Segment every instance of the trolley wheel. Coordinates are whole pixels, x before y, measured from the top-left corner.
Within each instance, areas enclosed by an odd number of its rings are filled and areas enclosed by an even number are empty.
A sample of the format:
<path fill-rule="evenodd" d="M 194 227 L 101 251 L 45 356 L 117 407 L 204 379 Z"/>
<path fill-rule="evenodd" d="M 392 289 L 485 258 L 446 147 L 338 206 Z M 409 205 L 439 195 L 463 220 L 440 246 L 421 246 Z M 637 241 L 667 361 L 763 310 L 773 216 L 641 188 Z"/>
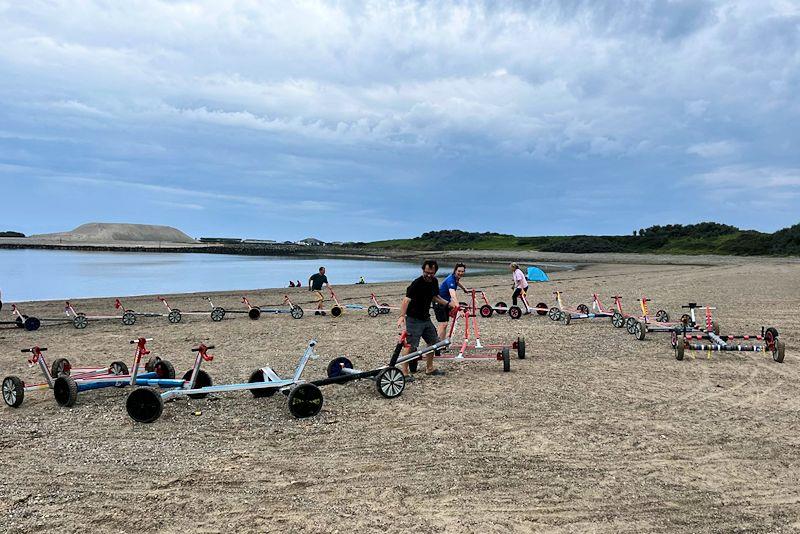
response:
<path fill-rule="evenodd" d="M 198 369 L 195 381 L 194 388 L 202 388 L 209 387 L 213 385 L 212 379 L 208 373 L 201 369 Z M 190 398 L 199 399 L 207 397 L 209 393 L 196 393 L 188 395 Z M 193 370 L 188 370 L 183 376 L 182 378 L 184 382 L 189 382 L 191 379 Z"/>
<path fill-rule="evenodd" d="M 377 391 L 383 398 L 395 398 L 402 394 L 404 390 L 406 382 L 405 377 L 399 369 L 395 367 L 390 367 L 380 371 L 377 375 L 375 381 Z"/>
<path fill-rule="evenodd" d="M 124 362 L 116 361 L 111 363 L 108 370 L 110 374 L 117 375 L 129 375 L 129 371 L 127 366 Z M 128 384 L 124 381 L 121 381 L 114 384 L 115 387 L 124 387 Z"/>
<path fill-rule="evenodd" d="M 664 323 L 669 322 L 670 318 L 669 314 L 664 310 L 658 310 L 656 313 L 655 317 L 656 321 Z"/>
<path fill-rule="evenodd" d="M 217 322 L 219 322 L 223 320 L 225 316 L 225 312 L 224 308 L 220 307 L 215 307 L 211 312 L 211 317 L 212 321 Z"/>
<path fill-rule="evenodd" d="M 168 321 L 172 324 L 176 324 L 181 322 L 182 316 L 180 310 L 176 309 L 174 309 L 168 313 Z"/>
<path fill-rule="evenodd" d="M 522 311 L 520 307 L 516 306 L 511 306 L 508 310 L 509 317 L 513 319 L 520 319 L 522 316 Z"/>
<path fill-rule="evenodd" d="M 25 390 L 24 389 L 24 383 L 18 376 L 9 376 L 4 379 L 2 385 L 2 393 L 5 404 L 14 408 L 18 407 L 23 403 Z"/>
<path fill-rule="evenodd" d="M 56 402 L 63 407 L 72 407 L 76 402 L 78 394 L 78 387 L 76 381 L 71 377 L 67 375 L 62 375 L 55 380 L 53 387 L 53 391 Z"/>
<path fill-rule="evenodd" d="M 153 364 L 153 370 L 156 374 L 158 379 L 174 379 L 176 375 L 174 367 L 170 361 L 161 359 L 160 358 Z"/>
<path fill-rule="evenodd" d="M 486 304 L 480 307 L 479 312 L 482 318 L 488 318 L 492 316 L 494 310 L 493 309 L 490 305 Z"/>
<path fill-rule="evenodd" d="M 416 359 L 408 362 L 409 366 L 409 370 L 411 373 L 415 373 L 418 371 L 419 361 L 420 360 Z"/>
<path fill-rule="evenodd" d="M 27 331 L 34 331 L 38 330 L 41 324 L 39 319 L 35 317 L 26 317 L 23 323 L 23 328 Z"/>
<path fill-rule="evenodd" d="M 502 301 L 500 301 L 496 303 L 495 308 L 497 308 L 497 313 L 501 315 L 505 314 L 508 307 L 506 303 Z"/>
<path fill-rule="evenodd" d="M 623 315 L 619 311 L 615 311 L 611 318 L 612 325 L 616 328 L 622 328 L 625 324 L 625 319 Z"/>
<path fill-rule="evenodd" d="M 635 334 L 635 326 L 638 321 L 636 318 L 632 317 L 628 317 L 625 322 L 625 327 L 628 333 L 632 335 Z"/>
<path fill-rule="evenodd" d="M 248 317 L 252 320 L 258 320 L 260 317 L 261 313 L 260 309 L 256 308 L 250 308 L 248 312 Z"/>
<path fill-rule="evenodd" d="M 136 316 L 134 312 L 130 310 L 127 310 L 123 313 L 122 318 L 122 322 L 124 325 L 129 326 L 133 325 L 136 321 Z"/>
<path fill-rule="evenodd" d="M 561 312 L 561 316 L 560 318 L 561 322 L 565 325 L 569 325 L 571 322 L 571 313 Z"/>
<path fill-rule="evenodd" d="M 277 390 L 277 388 L 260 388 L 258 389 L 251 389 L 250 391 L 254 398 L 264 398 L 273 396 Z M 265 382 L 264 372 L 263 369 L 256 369 L 250 376 L 247 383 L 258 383 Z"/>
<path fill-rule="evenodd" d="M 711 327 L 712 331 L 715 335 L 719 335 L 720 333 L 720 328 L 717 322 L 713 321 L 712 320 Z"/>
<path fill-rule="evenodd" d="M 304 383 L 298 385 L 291 389 L 288 399 L 288 406 L 291 414 L 297 418 L 304 418 L 313 416 L 319 413 L 323 404 L 323 396 L 321 390 L 315 385 L 308 383 Z"/>
<path fill-rule="evenodd" d="M 162 414 L 164 405 L 163 400 L 159 392 L 152 388 L 146 387 L 141 387 L 132 391 L 128 396 L 126 402 L 126 409 L 129 416 L 134 420 L 141 423 L 150 423 L 156 421 Z"/>
<path fill-rule="evenodd" d="M 634 335 L 637 340 L 644 340 L 646 336 L 646 327 L 641 321 L 637 321 L 634 327 Z"/>
<path fill-rule="evenodd" d="M 155 371 L 155 367 L 157 363 L 161 361 L 161 357 L 155 356 L 148 359 L 148 360 L 145 364 L 145 371 L 148 372 L 153 372 Z"/>
<path fill-rule="evenodd" d="M 526 357 L 526 349 L 525 342 L 524 338 L 520 337 L 518 337 L 516 345 L 519 360 L 520 359 L 525 359 Z"/>
<path fill-rule="evenodd" d="M 541 302 L 536 305 L 536 311 L 537 315 L 542 316 L 547 315 L 548 313 L 547 308 L 547 304 L 542 302 Z"/>
<path fill-rule="evenodd" d="M 377 317 L 380 313 L 379 307 L 373 304 L 369 306 L 367 310 L 370 317 Z"/>
<path fill-rule="evenodd" d="M 576 310 L 583 314 L 589 314 L 590 311 L 588 306 L 584 304 L 579 304 Z"/>
<path fill-rule="evenodd" d="M 503 364 L 503 372 L 510 372 L 511 368 L 510 363 L 510 350 L 506 347 L 502 349 L 501 356 Z"/>
<path fill-rule="evenodd" d="M 85 329 L 88 325 L 88 319 L 84 314 L 80 313 L 73 318 L 73 324 L 74 328 L 79 329 Z"/>
<path fill-rule="evenodd" d="M 781 340 L 775 340 L 775 349 L 773 352 L 773 360 L 776 362 L 781 363 L 784 361 L 785 353 L 785 343 Z"/>
<path fill-rule="evenodd" d="M 548 312 L 548 314 L 549 318 L 553 321 L 557 321 L 560 319 L 561 311 L 558 307 L 551 307 Z"/>
<path fill-rule="evenodd" d="M 770 346 L 778 339 L 779 335 L 778 330 L 773 327 L 769 327 L 765 329 L 764 339 Z"/>
<path fill-rule="evenodd" d="M 295 305 L 291 308 L 290 313 L 291 317 L 295 319 L 301 319 L 304 315 L 304 310 L 300 307 Z"/>
<path fill-rule="evenodd" d="M 59 358 L 54 360 L 51 366 L 51 377 L 56 378 L 62 375 L 69 375 L 71 370 L 71 365 L 69 361 L 65 358 Z"/>
<path fill-rule="evenodd" d="M 391 310 L 389 304 L 387 303 L 383 303 L 381 304 L 380 313 L 383 314 L 389 314 Z"/>
<path fill-rule="evenodd" d="M 690 324 L 691 320 L 691 316 L 687 314 L 683 314 L 680 319 L 680 322 L 684 325 L 688 326 Z"/>
<path fill-rule="evenodd" d="M 682 361 L 684 358 L 685 348 L 686 342 L 684 338 L 679 338 L 675 346 L 675 356 L 677 360 Z"/>
<path fill-rule="evenodd" d="M 334 317 L 338 317 L 343 314 L 343 309 L 339 306 L 334 306 L 331 310 L 331 315 Z"/>
<path fill-rule="evenodd" d="M 334 359 L 330 361 L 327 367 L 327 376 L 330 378 L 336 377 L 342 375 L 342 368 L 353 369 L 353 364 L 347 357 L 342 356 Z"/>
<path fill-rule="evenodd" d="M 28 316 L 27 315 L 23 315 L 20 317 L 16 317 L 15 322 L 17 328 L 24 328 L 24 321 L 27 320 Z"/>

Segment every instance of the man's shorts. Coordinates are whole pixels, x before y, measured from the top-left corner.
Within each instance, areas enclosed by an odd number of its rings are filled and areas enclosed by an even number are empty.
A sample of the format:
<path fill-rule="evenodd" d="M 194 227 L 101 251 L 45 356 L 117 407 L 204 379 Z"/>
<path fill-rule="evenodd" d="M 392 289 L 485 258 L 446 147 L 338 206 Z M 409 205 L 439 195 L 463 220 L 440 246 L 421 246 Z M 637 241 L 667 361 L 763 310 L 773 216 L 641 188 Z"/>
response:
<path fill-rule="evenodd" d="M 441 305 L 438 303 L 433 303 L 433 308 L 436 319 L 438 323 L 448 323 L 450 318 L 450 307 Z"/>
<path fill-rule="evenodd" d="M 420 320 L 410 317 L 406 317 L 407 342 L 413 351 L 418 350 L 420 339 L 423 339 L 427 345 L 432 345 L 439 341 L 439 338 L 435 327 L 430 319 L 426 320 Z"/>
<path fill-rule="evenodd" d="M 317 297 L 316 300 L 317 302 L 321 302 L 325 300 L 323 295 L 321 291 L 317 290 L 314 290 L 314 294 L 315 293 Z"/>

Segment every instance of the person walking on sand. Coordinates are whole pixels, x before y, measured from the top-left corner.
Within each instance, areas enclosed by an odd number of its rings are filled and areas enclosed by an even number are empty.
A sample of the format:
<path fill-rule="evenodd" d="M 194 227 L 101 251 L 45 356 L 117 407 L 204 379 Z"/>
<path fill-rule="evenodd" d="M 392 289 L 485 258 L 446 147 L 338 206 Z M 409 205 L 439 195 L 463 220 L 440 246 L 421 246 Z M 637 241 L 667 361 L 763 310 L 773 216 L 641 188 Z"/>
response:
<path fill-rule="evenodd" d="M 450 307 L 458 308 L 460 304 L 456 291 L 460 288 L 466 292 L 466 289 L 460 281 L 464 275 L 466 268 L 464 263 L 457 263 L 454 268 L 453 272 L 440 284 L 438 295 L 448 303 L 445 306 L 438 303 L 433 303 L 433 309 L 438 325 L 437 332 L 440 339 L 444 338 L 450 318 Z"/>
<path fill-rule="evenodd" d="M 517 300 L 521 294 L 527 295 L 528 289 L 528 283 L 524 273 L 519 267 L 517 263 L 511 263 L 510 268 L 514 282 L 512 287 L 514 291 L 512 295 L 512 305 L 517 305 Z M 526 308 L 525 313 L 530 313 L 530 311 Z"/>
<path fill-rule="evenodd" d="M 326 270 L 324 266 L 319 268 L 318 273 L 314 274 L 309 277 L 308 283 L 309 291 L 315 292 L 317 297 L 317 307 L 315 311 L 315 315 L 326 315 L 322 308 L 325 298 L 321 291 L 324 285 L 330 289 L 332 287 L 329 283 L 326 274 Z"/>
<path fill-rule="evenodd" d="M 455 306 L 453 302 L 448 302 L 439 296 L 439 285 L 435 275 L 438 270 L 438 263 L 434 260 L 426 260 L 422 266 L 422 275 L 416 279 L 407 287 L 406 294 L 401 304 L 400 315 L 397 324 L 407 332 L 407 346 L 402 349 L 401 357 L 417 349 L 421 338 L 430 346 L 439 341 L 436 329 L 432 323 L 429 310 L 433 301 L 445 306 Z M 433 353 L 426 357 L 426 375 L 438 376 L 446 374 L 433 366 Z M 401 365 L 403 374 L 410 379 L 408 362 Z"/>

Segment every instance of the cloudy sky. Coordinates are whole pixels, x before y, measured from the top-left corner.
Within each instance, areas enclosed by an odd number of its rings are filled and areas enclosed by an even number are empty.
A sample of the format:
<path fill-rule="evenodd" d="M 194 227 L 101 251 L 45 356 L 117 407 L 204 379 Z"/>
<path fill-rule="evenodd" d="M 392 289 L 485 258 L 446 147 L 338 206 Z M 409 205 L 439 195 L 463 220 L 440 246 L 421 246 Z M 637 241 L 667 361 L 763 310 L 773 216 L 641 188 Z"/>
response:
<path fill-rule="evenodd" d="M 33 233 L 64 230 L 90 221 L 168 224 L 194 235 L 286 239 L 365 240 L 413 236 L 432 229 L 452 228 L 531 235 L 589 233 L 625 234 L 648 225 L 712 220 L 770 232 L 800 220 L 800 0 L 706 1 L 697 0 L 468 2 L 176 1 L 0 1 L 0 228 Z"/>

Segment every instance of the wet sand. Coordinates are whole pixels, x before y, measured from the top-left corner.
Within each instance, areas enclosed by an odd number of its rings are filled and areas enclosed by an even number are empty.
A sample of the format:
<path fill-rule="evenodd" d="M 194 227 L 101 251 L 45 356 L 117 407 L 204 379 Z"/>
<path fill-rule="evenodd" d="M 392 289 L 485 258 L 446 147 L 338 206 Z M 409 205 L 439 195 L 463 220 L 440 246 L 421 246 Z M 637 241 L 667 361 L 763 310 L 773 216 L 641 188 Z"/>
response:
<path fill-rule="evenodd" d="M 407 532 L 794 532 L 800 530 L 800 461 L 795 451 L 800 439 L 797 340 L 800 335 L 800 267 L 789 261 L 739 260 L 704 266 L 593 264 L 579 270 L 554 273 L 552 281 L 533 285 L 532 300 L 551 302 L 553 289 L 563 290 L 566 305 L 589 304 L 593 291 L 608 305 L 616 292 L 630 311 L 643 293 L 675 317 L 687 301 L 714 304 L 723 335 L 775 325 L 788 346 L 783 365 L 762 353 L 698 354 L 678 363 L 664 334 L 637 341 L 605 319 L 562 325 L 541 317 L 493 317 L 480 322 L 483 343 L 526 338 L 528 359 L 511 361 L 512 372 L 504 374 L 498 361 L 438 362 L 446 377 L 418 377 L 397 400 L 382 399 L 368 380 L 323 388 L 325 406 L 317 417 L 299 420 L 290 416 L 283 395 L 254 400 L 247 391 L 168 403 L 160 420 L 150 425 L 134 424 L 124 410 L 127 388 L 84 392 L 73 409 L 58 408 L 49 391 L 29 393 L 20 409 L 0 407 L 0 524 L 5 532 L 130 532 Z M 186 317 L 176 326 L 161 318 L 140 318 L 132 328 L 113 321 L 94 322 L 81 332 L 68 325 L 46 326 L 34 334 L 14 329 L 0 329 L 0 374 L 39 379 L 18 349 L 36 344 L 49 347 L 47 358 L 67 357 L 78 365 L 105 365 L 114 360 L 131 361 L 130 338 L 148 336 L 152 353 L 171 360 L 180 374 L 193 363 L 190 348 L 202 342 L 216 345 L 214 361 L 204 365 L 216 383 L 244 382 L 255 368 L 269 365 L 282 375 L 290 374 L 309 340 L 315 337 L 321 358 L 308 364 L 305 379 L 323 378 L 328 360 L 343 353 L 366 369 L 384 364 L 395 344 L 397 312 L 371 319 L 365 312 L 347 311 L 341 318 L 270 316 L 252 322 L 242 315 L 214 324 L 207 315 Z M 398 304 L 407 283 L 336 287 L 342 301 L 364 303 L 374 290 L 381 301 Z M 510 276 L 467 276 L 467 284 L 485 288 L 491 300 L 509 300 Z M 303 289 L 246 291 L 255 304 L 279 304 L 286 290 L 308 312 L 309 293 Z M 87 313 L 114 314 L 113 299 L 74 300 L 76 308 Z M 183 310 L 205 310 L 208 305 L 199 294 L 173 296 L 169 303 Z M 36 302 L 23 308 L 31 315 L 57 317 L 62 302 Z M 126 305 L 138 311 L 163 311 L 153 296 L 126 299 Z M 242 310 L 237 291 L 213 294 L 216 305 Z"/>

